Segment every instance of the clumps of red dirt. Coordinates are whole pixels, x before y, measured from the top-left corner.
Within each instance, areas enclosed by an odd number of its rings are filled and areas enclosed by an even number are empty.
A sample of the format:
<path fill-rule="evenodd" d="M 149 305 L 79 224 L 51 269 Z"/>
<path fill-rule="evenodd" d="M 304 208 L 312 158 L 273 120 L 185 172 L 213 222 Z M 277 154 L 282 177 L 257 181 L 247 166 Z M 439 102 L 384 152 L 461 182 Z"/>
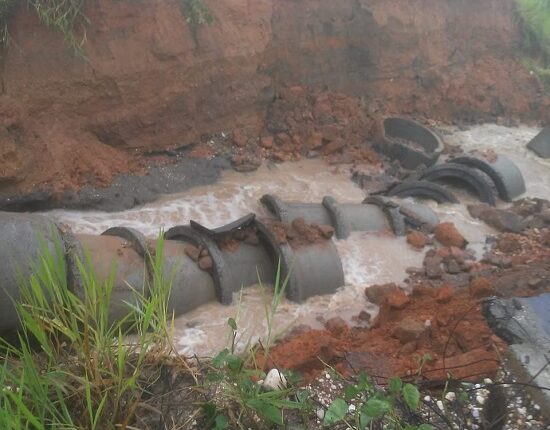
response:
<path fill-rule="evenodd" d="M 400 290 L 391 289 L 381 305 L 380 313 L 371 329 L 357 327 L 335 330 L 312 330 L 295 335 L 271 349 L 266 365 L 301 371 L 307 382 L 322 372 L 327 363 L 346 375 L 363 369 L 381 381 L 396 375 L 408 378 L 416 376 L 433 381 L 444 381 L 449 373 L 459 379 L 478 379 L 484 376 L 493 377 L 499 366 L 499 357 L 505 345 L 499 338 L 493 335 L 481 313 L 481 307 L 478 301 L 465 290 L 456 292 L 451 288 L 434 289 L 420 284 L 413 289 L 413 293 L 409 296 Z"/>
<path fill-rule="evenodd" d="M 281 222 L 272 220 L 265 221 L 266 226 L 271 232 L 279 244 L 289 244 L 292 248 L 296 249 L 301 247 L 324 242 L 331 239 L 334 234 L 334 227 L 327 225 L 308 224 L 303 218 L 296 218 L 289 224 L 285 224 Z"/>
<path fill-rule="evenodd" d="M 345 375 L 364 370 L 381 383 L 393 376 L 430 381 L 435 384 L 444 383 L 450 374 L 455 379 L 476 381 L 486 377 L 493 378 L 499 367 L 507 345 L 492 332 L 481 312 L 481 302 L 489 296 L 514 297 L 532 296 L 550 291 L 550 230 L 546 227 L 529 228 L 521 234 L 504 233 L 488 239 L 494 245 L 480 262 L 465 250 L 458 247 L 466 245 L 463 237 L 452 224 L 441 224 L 438 241 L 453 246 L 437 247 L 427 252 L 423 268 L 413 270 L 407 281 L 412 292 L 408 294 L 396 284 L 373 285 L 365 290 L 366 299 L 380 306 L 380 312 L 370 328 L 348 326 L 339 321 L 328 321 L 324 330 L 301 330 L 272 348 L 268 357 L 260 357 L 266 366 L 290 369 L 301 373 L 307 382 L 322 373 L 328 364 Z"/>
<path fill-rule="evenodd" d="M 445 222 L 437 225 L 434 229 L 435 238 L 444 246 L 451 247 L 463 248 L 466 246 L 467 242 L 460 232 L 456 228 L 453 223 L 449 222 Z"/>
<path fill-rule="evenodd" d="M 262 158 L 270 158 L 277 162 L 296 161 L 304 157 L 311 158 L 322 156 L 331 164 L 350 163 L 379 164 L 379 158 L 376 152 L 365 144 L 365 140 L 370 134 L 373 122 L 359 98 L 328 90 L 320 90 L 299 86 L 281 87 L 276 98 L 267 111 L 265 127 L 258 136 L 255 129 L 233 131 L 233 149 L 236 153 L 233 157 L 234 168 L 238 170 L 252 170 L 260 164 Z"/>

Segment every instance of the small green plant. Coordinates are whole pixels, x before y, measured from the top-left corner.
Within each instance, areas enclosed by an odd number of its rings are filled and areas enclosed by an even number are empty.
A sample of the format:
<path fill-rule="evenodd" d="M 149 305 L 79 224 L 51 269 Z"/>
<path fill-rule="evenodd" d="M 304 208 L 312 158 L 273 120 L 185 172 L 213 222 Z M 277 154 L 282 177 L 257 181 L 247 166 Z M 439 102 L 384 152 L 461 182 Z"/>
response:
<path fill-rule="evenodd" d="M 432 360 L 432 356 L 428 353 L 424 353 L 422 356 L 415 354 L 414 353 L 413 358 L 416 362 L 418 367 L 417 370 L 417 376 L 421 376 L 422 374 L 423 369 L 426 364 Z"/>
<path fill-rule="evenodd" d="M 163 239 L 160 235 L 155 252 L 149 256 L 153 273 L 142 293 L 137 291 L 127 307 L 127 314 L 120 319 L 111 317 L 110 312 L 114 283 L 113 275 L 103 282 L 99 282 L 89 263 L 77 261 L 82 283 L 82 292 L 78 295 L 67 286 L 67 269 L 61 244 L 57 243 L 52 254 L 44 245 L 39 263 L 34 269 L 30 280 L 21 287 L 21 301 L 16 304 L 21 323 L 18 344 L 12 344 L 2 341 L 0 352 L 0 380 L 3 388 L 0 393 L 0 428 L 5 429 L 112 429 L 130 426 L 149 386 L 158 378 L 158 368 L 156 360 L 170 352 L 167 303 L 171 282 L 165 278 L 163 267 Z"/>
<path fill-rule="evenodd" d="M 207 385 L 217 385 L 221 395 L 216 404 L 208 402 L 203 406 L 207 427 L 217 430 L 227 428 L 231 420 L 235 426 L 243 427 L 247 423 L 254 423 L 259 419 L 263 425 L 267 427 L 274 424 L 283 425 L 284 421 L 284 411 L 290 409 L 304 409 L 305 399 L 303 395 L 296 397 L 298 390 L 286 385 L 279 390 L 265 391 L 259 381 L 265 378 L 267 374 L 257 365 L 257 355 L 259 348 L 263 348 L 263 356 L 267 358 L 273 338 L 273 324 L 274 316 L 285 292 L 288 281 L 288 276 L 283 280 L 280 275 L 281 269 L 279 264 L 274 287 L 273 298 L 269 301 L 264 300 L 264 307 L 267 326 L 267 336 L 263 345 L 248 345 L 244 354 L 236 355 L 236 340 L 238 336 L 238 327 L 236 319 L 230 318 L 227 323 L 231 333 L 231 346 L 220 351 L 211 362 L 211 369 L 206 376 Z M 292 377 L 287 373 L 281 379 L 287 380 Z M 260 286 L 263 292 L 263 286 L 260 281 Z"/>
<path fill-rule="evenodd" d="M 402 411 L 404 407 L 414 412 L 419 408 L 420 400 L 420 394 L 416 386 L 402 381 L 399 377 L 390 380 L 387 390 L 378 389 L 365 372 L 360 372 L 357 377 L 355 383 L 347 385 L 344 391 L 344 398 L 338 398 L 333 401 L 326 411 L 323 421 L 323 426 L 331 426 L 341 422 L 345 423 L 350 428 L 356 428 L 364 430 L 376 424 L 378 428 L 402 430 L 431 430 L 432 426 L 425 424 L 415 426 L 407 424 L 402 417 Z"/>
<path fill-rule="evenodd" d="M 214 19 L 208 7 L 203 0 L 179 0 L 184 14 L 186 18 L 186 20 L 191 26 L 195 27 L 206 24 L 210 25 L 213 23 Z"/>
<path fill-rule="evenodd" d="M 15 9 L 20 5 L 24 3 L 36 11 L 41 22 L 45 25 L 63 34 L 66 43 L 76 51 L 74 52 L 80 52 L 85 40 L 85 35 L 84 26 L 88 21 L 83 12 L 85 0 L 0 0 L 0 41 L 5 47 L 9 41 L 9 35 L 8 24 Z"/>
<path fill-rule="evenodd" d="M 536 74 L 547 89 L 550 89 L 550 0 L 516 0 L 518 10 L 521 20 L 524 36 L 524 47 L 527 54 L 523 60 L 524 65 L 531 71 Z"/>

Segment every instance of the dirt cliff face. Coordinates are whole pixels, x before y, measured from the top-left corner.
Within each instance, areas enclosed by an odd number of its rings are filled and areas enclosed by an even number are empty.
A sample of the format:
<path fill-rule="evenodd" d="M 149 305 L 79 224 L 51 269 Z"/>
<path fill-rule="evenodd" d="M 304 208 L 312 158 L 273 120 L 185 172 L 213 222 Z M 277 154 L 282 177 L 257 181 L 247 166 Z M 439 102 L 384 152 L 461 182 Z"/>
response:
<path fill-rule="evenodd" d="M 550 102 L 541 85 L 518 62 L 521 34 L 514 17 L 513 0 L 398 0 L 390 2 L 379 0 L 207 0 L 216 22 L 193 30 L 187 23 L 176 0 L 162 0 L 151 2 L 88 0 L 86 14 L 91 23 L 86 27 L 85 58 L 76 55 L 66 46 L 61 35 L 42 26 L 33 11 L 21 6 L 9 26 L 13 41 L 2 57 L 0 108 L 0 195 L 50 186 L 58 190 L 89 184 L 104 185 L 120 172 L 140 170 L 143 166 L 141 152 L 184 146 L 218 133 L 238 131 L 246 142 L 241 146 L 261 144 L 260 136 L 275 137 L 275 146 L 306 140 L 312 135 L 330 142 L 347 137 L 345 117 L 353 117 L 353 139 L 359 140 L 368 135 L 368 119 L 377 112 L 394 112 L 447 120 L 495 119 L 500 116 L 549 121 Z M 336 94 L 340 105 L 354 106 L 351 113 L 326 111 L 316 115 L 315 106 L 334 105 Z M 296 118 L 307 103 L 312 107 L 311 116 L 300 122 Z M 300 103 L 295 106 L 287 88 L 300 88 Z M 325 137 L 329 123 L 338 123 L 339 136 Z M 269 130 L 279 117 L 284 119 L 286 130 Z"/>

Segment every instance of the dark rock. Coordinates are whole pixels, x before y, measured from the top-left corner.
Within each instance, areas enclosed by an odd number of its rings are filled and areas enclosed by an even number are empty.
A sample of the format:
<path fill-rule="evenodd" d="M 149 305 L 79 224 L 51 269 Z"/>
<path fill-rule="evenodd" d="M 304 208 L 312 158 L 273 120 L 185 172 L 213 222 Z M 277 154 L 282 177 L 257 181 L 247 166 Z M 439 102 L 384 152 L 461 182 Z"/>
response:
<path fill-rule="evenodd" d="M 456 288 L 466 287 L 469 283 L 470 277 L 469 273 L 449 274 L 446 273 L 442 275 L 441 280 L 446 283 Z"/>
<path fill-rule="evenodd" d="M 442 264 L 443 258 L 437 255 L 429 256 L 427 255 L 424 260 L 424 265 L 426 276 L 431 279 L 436 279 L 440 278 L 443 274 Z"/>
<path fill-rule="evenodd" d="M 496 208 L 486 205 L 469 205 L 468 209 L 471 215 L 475 218 L 480 219 L 492 227 L 500 231 L 518 233 L 524 229 L 523 220 L 519 215 L 511 211 Z"/>
<path fill-rule="evenodd" d="M 512 266 L 513 261 L 511 257 L 502 255 L 496 255 L 492 253 L 489 253 L 484 257 L 482 261 L 500 268 L 507 268 Z"/>
<path fill-rule="evenodd" d="M 461 272 L 462 268 L 459 262 L 458 263 L 456 259 L 450 259 L 444 264 L 446 264 L 447 272 L 451 274 L 456 274 Z"/>

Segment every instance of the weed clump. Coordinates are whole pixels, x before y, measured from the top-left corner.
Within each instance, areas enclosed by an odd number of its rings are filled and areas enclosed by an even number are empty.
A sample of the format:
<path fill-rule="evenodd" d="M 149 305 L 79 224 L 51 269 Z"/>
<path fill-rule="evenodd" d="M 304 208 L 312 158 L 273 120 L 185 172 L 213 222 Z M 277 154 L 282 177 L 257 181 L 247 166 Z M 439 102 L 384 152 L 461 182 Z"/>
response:
<path fill-rule="evenodd" d="M 78 261 L 82 290 L 73 292 L 67 283 L 67 269 L 61 244 L 57 243 L 53 254 L 44 245 L 41 257 L 29 281 L 21 285 L 21 301 L 16 304 L 21 326 L 17 344 L 0 339 L 0 429 L 27 429 L 64 428 L 106 429 L 125 428 L 132 425 L 149 388 L 159 377 L 159 360 L 171 352 L 167 305 L 171 281 L 165 278 L 163 268 L 163 240 L 159 237 L 156 253 L 147 257 L 151 259 L 152 274 L 143 293 L 133 290 L 135 296 L 128 300 L 126 316 L 115 320 L 110 313 L 114 284 L 114 274 L 101 283 L 88 262 Z"/>
<path fill-rule="evenodd" d="M 524 47 L 529 56 L 524 59 L 524 65 L 534 72 L 544 84 L 546 88 L 550 88 L 550 0 L 516 0 L 519 13 L 523 24 L 524 38 Z"/>

